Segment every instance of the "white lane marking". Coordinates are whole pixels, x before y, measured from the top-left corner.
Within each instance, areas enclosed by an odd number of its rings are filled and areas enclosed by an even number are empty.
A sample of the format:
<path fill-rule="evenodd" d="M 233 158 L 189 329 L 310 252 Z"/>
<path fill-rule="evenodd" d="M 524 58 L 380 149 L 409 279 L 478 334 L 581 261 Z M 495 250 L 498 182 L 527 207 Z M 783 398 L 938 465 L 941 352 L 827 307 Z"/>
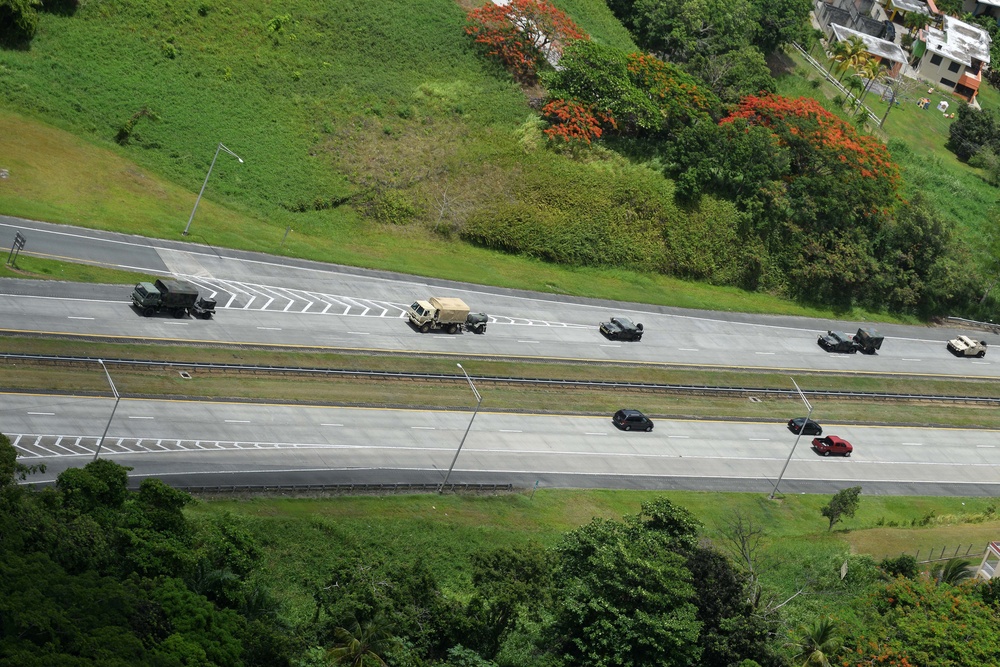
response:
<path fill-rule="evenodd" d="M 91 317 L 73 316 L 68 316 L 68 319 L 87 320 L 93 320 L 96 318 Z"/>
<path fill-rule="evenodd" d="M 411 429 L 422 430 L 436 430 L 436 427 L 416 426 L 411 426 Z"/>
<path fill-rule="evenodd" d="M 260 326 L 256 327 L 259 330 L 267 330 L 280 331 L 283 329 L 276 327 L 265 327 Z"/>
<path fill-rule="evenodd" d="M 974 364 L 984 365 L 988 365 L 992 362 L 976 361 L 971 362 Z"/>
<path fill-rule="evenodd" d="M 152 416 L 151 416 L 128 416 L 128 419 L 145 420 L 152 420 L 156 418 Z"/>
<path fill-rule="evenodd" d="M 226 418 L 225 423 L 250 423 L 250 421 L 248 420 L 235 420 L 227 419 Z"/>
<path fill-rule="evenodd" d="M 622 345 L 610 344 L 600 344 L 601 347 L 607 347 L 620 348 L 621 346 Z"/>
<path fill-rule="evenodd" d="M 344 424 L 334 423 L 321 423 L 321 426 L 340 427 L 344 426 L 342 425 Z"/>
<path fill-rule="evenodd" d="M 700 349 L 692 348 L 678 348 L 679 351 L 685 351 L 698 352 L 699 350 Z"/>
<path fill-rule="evenodd" d="M 346 333 L 350 334 L 357 335 L 370 335 L 370 332 L 362 332 L 349 331 Z"/>
<path fill-rule="evenodd" d="M 584 434 L 589 435 L 595 435 L 602 436 L 606 435 L 606 433 L 592 432 L 587 432 Z"/>
<path fill-rule="evenodd" d="M 911 358 L 904 358 L 901 360 L 906 361 L 913 361 L 917 362 L 921 361 L 921 359 Z"/>
<path fill-rule="evenodd" d="M 760 355 L 773 355 L 776 353 L 774 352 L 755 352 L 755 354 Z"/>
<path fill-rule="evenodd" d="M 54 416 L 55 414 L 56 413 L 46 412 L 30 412 L 30 411 L 26 413 L 29 415 L 50 416 Z"/>
<path fill-rule="evenodd" d="M 184 322 L 171 322 L 167 321 L 169 322 L 162 322 L 162 324 L 171 325 L 187 326 L 190 323 Z"/>
<path fill-rule="evenodd" d="M 689 436 L 683 435 L 669 435 L 668 438 L 679 439 L 689 439 Z"/>
<path fill-rule="evenodd" d="M 507 429 L 500 429 L 499 432 L 508 433 L 521 433 L 524 431 L 519 430 Z"/>
<path fill-rule="evenodd" d="M 749 441 L 770 441 L 770 439 L 768 438 L 749 438 Z"/>
<path fill-rule="evenodd" d="M 902 442 L 901 445 L 908 446 L 923 446 L 923 443 L 909 442 Z"/>
<path fill-rule="evenodd" d="M 995 445 L 977 445 L 977 448 L 995 448 Z"/>
<path fill-rule="evenodd" d="M 518 340 L 517 342 L 521 343 L 538 344 L 538 341 L 532 340 Z"/>

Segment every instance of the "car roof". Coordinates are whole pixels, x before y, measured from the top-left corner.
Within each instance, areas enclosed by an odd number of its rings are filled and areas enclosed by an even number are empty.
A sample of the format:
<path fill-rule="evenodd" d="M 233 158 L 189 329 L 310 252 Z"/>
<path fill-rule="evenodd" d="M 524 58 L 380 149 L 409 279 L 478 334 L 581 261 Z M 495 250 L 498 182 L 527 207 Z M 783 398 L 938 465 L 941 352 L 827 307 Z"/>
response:
<path fill-rule="evenodd" d="M 824 439 L 832 443 L 848 445 L 851 443 L 838 436 L 834 435 L 830 435 L 825 437 Z"/>
<path fill-rule="evenodd" d="M 632 415 L 640 415 L 644 414 L 641 411 L 633 409 L 622 409 L 617 412 L 627 416 Z"/>

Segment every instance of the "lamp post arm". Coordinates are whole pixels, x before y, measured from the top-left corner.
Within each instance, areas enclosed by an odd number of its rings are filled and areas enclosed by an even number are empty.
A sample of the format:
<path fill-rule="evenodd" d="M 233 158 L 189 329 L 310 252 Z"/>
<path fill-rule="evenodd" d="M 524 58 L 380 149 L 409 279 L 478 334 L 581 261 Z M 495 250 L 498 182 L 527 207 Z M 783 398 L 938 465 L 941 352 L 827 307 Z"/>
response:
<path fill-rule="evenodd" d="M 812 406 L 810 405 L 805 421 L 800 429 L 798 434 L 794 442 L 791 450 L 782 469 L 771 493 L 769 499 L 773 500 L 785 471 L 786 470 L 793 455 L 796 447 L 810 419 L 812 410 Z"/>
<path fill-rule="evenodd" d="M 107 434 L 120 401 L 120 395 L 117 391 L 109 372 L 105 364 L 102 359 L 98 360 L 105 372 L 113 393 L 116 399 L 115 404 L 112 410 L 105 428 L 104 431 L 97 444 L 93 460 L 96 461 L 98 458 L 102 448 L 103 442 Z"/>
<path fill-rule="evenodd" d="M 477 402 L 477 404 L 466 430 L 458 447 L 452 461 L 444 480 L 439 487 L 438 494 L 442 493 L 444 488 L 447 484 L 454 467 L 455 467 L 457 460 L 477 414 L 481 403 L 481 397 Z"/>

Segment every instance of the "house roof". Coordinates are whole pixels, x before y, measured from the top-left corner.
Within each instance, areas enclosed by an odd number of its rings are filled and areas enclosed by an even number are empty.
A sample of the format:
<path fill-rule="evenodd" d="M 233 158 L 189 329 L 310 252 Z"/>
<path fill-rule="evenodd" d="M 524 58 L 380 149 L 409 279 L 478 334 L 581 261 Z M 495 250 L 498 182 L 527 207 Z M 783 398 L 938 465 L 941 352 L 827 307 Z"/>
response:
<path fill-rule="evenodd" d="M 907 57 L 903 50 L 895 43 L 853 30 L 837 24 L 831 26 L 838 41 L 846 41 L 852 37 L 856 37 L 864 43 L 867 52 L 894 62 L 903 63 L 907 63 Z"/>
<path fill-rule="evenodd" d="M 946 57 L 955 62 L 970 66 L 973 58 L 989 65 L 991 39 L 988 33 L 980 27 L 963 22 L 950 16 L 945 16 L 943 20 L 943 29 L 929 28 L 924 33 L 928 50 Z"/>
<path fill-rule="evenodd" d="M 929 15 L 930 13 L 928 6 L 923 0 L 890 0 L 890 6 L 898 10 L 906 12 L 914 12 Z M 995 0 L 999 3 L 1000 3 L 1000 0 Z"/>

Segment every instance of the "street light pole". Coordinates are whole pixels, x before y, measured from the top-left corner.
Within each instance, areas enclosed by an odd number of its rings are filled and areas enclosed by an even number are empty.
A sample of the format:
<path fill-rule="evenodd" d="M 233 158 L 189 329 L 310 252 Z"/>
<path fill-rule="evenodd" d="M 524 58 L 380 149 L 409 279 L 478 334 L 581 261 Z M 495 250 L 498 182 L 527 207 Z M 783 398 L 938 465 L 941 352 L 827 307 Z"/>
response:
<path fill-rule="evenodd" d="M 813 407 L 809 402 L 793 378 L 790 378 L 798 393 L 808 410 L 805 421 L 799 431 L 792 448 L 770 495 L 769 499 L 773 500 L 781 480 L 804 430 L 809 421 Z"/>
<path fill-rule="evenodd" d="M 482 398 L 465 369 L 459 362 L 457 366 L 461 369 L 467 380 L 477 400 L 476 406 L 467 428 L 463 436 L 453 459 L 444 480 L 439 487 L 438 494 L 443 493 L 443 490 L 447 483 L 461 451 L 481 404 Z"/>
<path fill-rule="evenodd" d="M 226 147 L 220 142 L 217 149 L 200 191 L 193 208 L 186 226 L 182 233 L 183 235 L 187 236 L 197 208 L 208 181 L 217 158 L 220 151 L 224 150 L 231 155 L 237 158 L 240 163 L 245 162 L 242 158 Z"/>
<path fill-rule="evenodd" d="M 110 416 L 103 434 L 98 442 L 93 461 L 97 460 L 102 447 L 103 441 L 106 436 L 112 422 L 116 410 L 120 401 L 120 394 L 118 393 L 106 366 L 102 359 L 98 359 L 98 361 L 104 370 L 116 400 Z"/>

